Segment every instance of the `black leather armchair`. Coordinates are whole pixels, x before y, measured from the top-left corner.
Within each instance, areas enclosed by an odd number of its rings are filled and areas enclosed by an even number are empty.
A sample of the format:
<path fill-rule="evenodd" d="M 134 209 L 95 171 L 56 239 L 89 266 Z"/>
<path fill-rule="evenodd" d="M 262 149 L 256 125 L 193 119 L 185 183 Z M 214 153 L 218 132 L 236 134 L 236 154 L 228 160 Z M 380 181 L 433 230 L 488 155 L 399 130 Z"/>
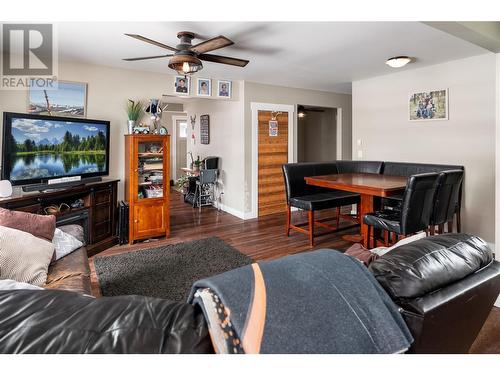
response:
<path fill-rule="evenodd" d="M 391 297 L 401 308 L 401 312 L 414 338 L 409 353 L 467 353 L 485 322 L 500 292 L 500 263 L 493 260 L 492 251 L 483 240 L 475 236 L 454 233 L 437 236 L 431 236 L 399 247 L 373 262 L 369 268 L 377 280 Z"/>

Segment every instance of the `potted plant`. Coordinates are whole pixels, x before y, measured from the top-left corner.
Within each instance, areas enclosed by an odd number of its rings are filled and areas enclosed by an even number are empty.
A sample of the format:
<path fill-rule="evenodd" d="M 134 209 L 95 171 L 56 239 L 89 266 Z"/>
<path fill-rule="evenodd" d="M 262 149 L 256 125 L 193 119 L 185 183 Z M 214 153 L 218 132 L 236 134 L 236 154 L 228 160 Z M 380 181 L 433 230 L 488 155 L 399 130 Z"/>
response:
<path fill-rule="evenodd" d="M 184 175 L 177 179 L 176 183 L 180 191 L 184 196 L 187 192 L 188 181 L 189 181 L 187 176 L 185 175 Z"/>
<path fill-rule="evenodd" d="M 135 126 L 138 120 L 141 116 L 143 112 L 143 105 L 141 101 L 134 101 L 129 99 L 127 103 L 126 110 L 128 118 L 128 128 L 129 134 L 133 134 L 133 129 Z"/>
<path fill-rule="evenodd" d="M 199 171 L 202 163 L 202 161 L 201 161 L 199 156 L 197 156 L 197 158 L 193 163 L 193 171 Z"/>

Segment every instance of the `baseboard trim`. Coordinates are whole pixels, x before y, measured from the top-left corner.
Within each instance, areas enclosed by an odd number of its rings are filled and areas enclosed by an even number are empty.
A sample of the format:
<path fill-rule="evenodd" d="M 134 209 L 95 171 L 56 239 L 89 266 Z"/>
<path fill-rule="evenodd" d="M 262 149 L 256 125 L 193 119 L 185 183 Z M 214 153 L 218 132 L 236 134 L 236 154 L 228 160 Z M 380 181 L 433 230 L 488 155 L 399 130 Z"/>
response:
<path fill-rule="evenodd" d="M 499 295 L 495 303 L 495 306 L 499 308 L 500 308 L 500 295 Z"/>
<path fill-rule="evenodd" d="M 231 207 L 227 206 L 223 204 L 219 204 L 220 211 L 221 210 L 225 212 L 241 219 L 247 219 L 245 213 L 239 210 L 237 210 Z"/>

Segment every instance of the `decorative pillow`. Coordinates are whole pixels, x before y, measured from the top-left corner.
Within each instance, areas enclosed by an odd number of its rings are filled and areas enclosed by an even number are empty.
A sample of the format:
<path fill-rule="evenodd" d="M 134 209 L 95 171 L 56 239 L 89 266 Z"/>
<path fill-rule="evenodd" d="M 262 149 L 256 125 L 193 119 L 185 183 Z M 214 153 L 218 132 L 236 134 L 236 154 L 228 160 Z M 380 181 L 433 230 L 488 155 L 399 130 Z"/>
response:
<path fill-rule="evenodd" d="M 84 229 L 81 225 L 75 224 L 69 224 L 67 225 L 63 225 L 58 227 L 60 230 L 71 235 L 81 242 L 85 245 L 85 236 Z"/>
<path fill-rule="evenodd" d="M 56 218 L 52 215 L 39 215 L 31 213 L 19 211 L 12 211 L 4 208 L 0 208 L 0 226 L 2 226 L 20 230 L 21 231 L 31 233 L 32 235 L 52 241 L 56 225 Z"/>
<path fill-rule="evenodd" d="M 44 288 L 26 283 L 16 281 L 14 280 L 6 279 L 4 280 L 0 280 L 0 290 L 10 290 L 29 289 L 33 289 L 43 290 Z"/>
<path fill-rule="evenodd" d="M 83 243 L 76 238 L 70 234 L 65 232 L 58 228 L 56 228 L 54 234 L 52 241 L 55 249 L 55 261 L 69 254 L 75 250 L 83 246 Z"/>
<path fill-rule="evenodd" d="M 54 246 L 51 242 L 38 238 L 31 234 L 16 229 L 0 226 L 0 279 L 11 279 L 16 281 L 28 283 L 40 286 L 44 284 L 47 278 L 47 273 L 50 261 L 54 252 Z"/>
<path fill-rule="evenodd" d="M 373 253 L 379 256 L 379 257 L 384 255 L 391 251 L 392 250 L 397 248 L 401 246 L 421 239 L 426 237 L 428 235 L 424 232 L 420 232 L 412 236 L 407 237 L 397 242 L 397 243 L 390 247 L 379 247 L 369 250 Z"/>

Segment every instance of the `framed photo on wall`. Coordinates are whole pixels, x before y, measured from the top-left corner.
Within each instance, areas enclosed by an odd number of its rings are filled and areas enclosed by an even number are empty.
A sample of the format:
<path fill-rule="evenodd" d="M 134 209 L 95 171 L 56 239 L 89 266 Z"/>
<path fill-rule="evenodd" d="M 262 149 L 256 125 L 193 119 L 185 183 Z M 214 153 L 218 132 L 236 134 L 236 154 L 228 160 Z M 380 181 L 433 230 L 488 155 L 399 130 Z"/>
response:
<path fill-rule="evenodd" d="M 231 98 L 232 85 L 232 81 L 220 80 L 218 81 L 217 90 L 217 96 L 223 98 Z"/>
<path fill-rule="evenodd" d="M 28 108 L 27 112 L 33 114 L 57 116 L 76 117 L 86 117 L 87 93 L 87 83 L 64 81 L 57 81 L 57 88 L 48 90 L 34 90 L 30 88 L 28 94 Z"/>
<path fill-rule="evenodd" d="M 176 76 L 175 79 L 175 86 L 174 88 L 176 93 L 180 95 L 189 95 L 190 93 L 190 78 L 186 76 Z"/>
<path fill-rule="evenodd" d="M 448 120 L 448 89 L 440 89 L 436 90 L 431 90 L 411 93 L 409 96 L 409 120 L 414 121 Z"/>
<path fill-rule="evenodd" d="M 203 96 L 207 97 L 211 96 L 211 79 L 201 78 L 197 78 L 197 96 Z"/>

